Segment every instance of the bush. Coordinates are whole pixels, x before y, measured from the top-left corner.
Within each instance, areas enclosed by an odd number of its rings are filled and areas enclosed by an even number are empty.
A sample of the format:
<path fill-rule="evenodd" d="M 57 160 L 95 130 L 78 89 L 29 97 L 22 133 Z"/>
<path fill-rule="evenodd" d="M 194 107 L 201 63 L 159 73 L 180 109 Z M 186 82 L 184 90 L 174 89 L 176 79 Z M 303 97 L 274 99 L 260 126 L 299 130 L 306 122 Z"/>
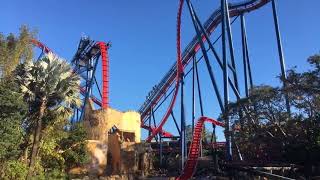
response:
<path fill-rule="evenodd" d="M 48 180 L 60 180 L 67 179 L 67 176 L 65 172 L 58 169 L 52 169 L 54 170 L 47 171 L 45 174 L 45 179 Z"/>
<path fill-rule="evenodd" d="M 2 165 L 0 173 L 0 179 L 9 180 L 13 180 L 11 179 L 18 180 L 23 180 L 26 178 L 28 170 L 27 165 L 19 161 L 15 160 L 10 160 L 8 161 L 7 161 Z"/>

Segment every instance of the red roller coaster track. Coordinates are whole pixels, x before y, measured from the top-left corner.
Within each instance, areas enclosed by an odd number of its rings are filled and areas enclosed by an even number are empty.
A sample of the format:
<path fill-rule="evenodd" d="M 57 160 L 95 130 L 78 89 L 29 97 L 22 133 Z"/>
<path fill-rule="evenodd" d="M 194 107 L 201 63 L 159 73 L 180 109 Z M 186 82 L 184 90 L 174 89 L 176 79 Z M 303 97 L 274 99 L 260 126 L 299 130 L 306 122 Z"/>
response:
<path fill-rule="evenodd" d="M 102 90 L 102 108 L 104 109 L 108 108 L 109 104 L 109 61 L 108 50 L 109 46 L 105 45 L 107 44 L 103 42 L 97 42 L 96 44 L 99 46 L 101 54 L 102 62 L 102 79 L 103 83 Z"/>
<path fill-rule="evenodd" d="M 177 56 L 176 73 L 175 78 L 171 77 L 162 87 L 159 91 L 160 93 L 155 97 L 154 101 L 149 104 L 149 108 L 145 108 L 146 111 L 142 112 L 142 127 L 146 126 L 143 123 L 144 118 L 152 107 L 156 104 L 165 93 L 175 79 L 175 87 L 172 99 L 169 106 L 158 127 L 152 130 L 152 132 L 146 140 L 149 143 L 158 133 L 162 131 L 162 127 L 166 122 L 172 110 L 175 103 L 179 88 L 179 84 L 181 77 L 183 73 L 184 66 L 186 66 L 190 60 L 193 54 L 197 52 L 200 48 L 200 45 L 198 41 L 192 41 L 187 48 L 187 49 L 191 47 L 191 50 L 188 50 L 182 61 L 181 54 L 181 17 L 183 5 L 184 0 L 180 0 L 179 2 L 177 18 Z M 216 125 L 220 126 L 224 126 L 224 124 L 215 120 L 211 119 L 207 117 L 200 117 L 195 127 L 193 135 L 193 139 L 189 149 L 189 155 L 186 163 L 181 175 L 176 180 L 186 180 L 191 178 L 195 170 L 197 164 L 200 151 L 200 144 L 203 126 L 204 122 L 210 122 Z M 233 5 L 229 5 L 230 7 L 229 13 L 231 18 L 232 17 L 239 15 L 245 12 L 248 12 L 257 9 L 262 6 L 268 3 L 270 0 L 250 0 L 252 1 L 247 1 L 241 4 Z M 221 11 L 219 15 L 217 12 L 217 14 L 213 20 L 212 20 L 210 25 L 206 29 L 210 35 L 221 21 Z M 206 39 L 203 35 L 202 41 L 206 41 Z"/>
<path fill-rule="evenodd" d="M 194 129 L 193 137 L 192 142 L 190 145 L 188 158 L 186 162 L 183 170 L 181 175 L 178 178 L 177 176 L 177 180 L 186 180 L 191 178 L 192 177 L 197 165 L 198 159 L 200 152 L 200 142 L 202 138 L 203 123 L 208 122 L 218 126 L 224 126 L 224 124 L 216 120 L 206 117 L 200 117 L 198 120 L 196 125 Z"/>
<path fill-rule="evenodd" d="M 164 97 L 167 91 L 174 81 L 175 83 L 175 87 L 172 99 L 168 108 L 161 121 L 160 122 L 159 126 L 154 129 L 149 137 L 147 137 L 146 141 L 149 142 L 160 132 L 162 131 L 162 128 L 166 122 L 175 103 L 178 92 L 179 86 L 179 82 L 185 66 L 189 63 L 192 56 L 199 50 L 200 46 L 199 42 L 197 41 L 197 37 L 194 37 L 191 43 L 189 43 L 184 52 L 182 57 L 181 52 L 180 42 L 181 26 L 181 16 L 183 4 L 184 0 L 180 0 L 178 9 L 177 22 L 177 62 L 176 68 L 174 72 L 168 76 L 164 83 L 155 94 L 151 99 L 151 102 L 145 103 L 148 104 L 140 109 L 141 117 L 141 127 L 147 129 L 151 129 L 146 125 L 144 124 L 144 120 L 150 112 L 151 109 L 159 102 L 162 97 Z M 230 17 L 234 17 L 257 9 L 267 4 L 271 0 L 250 0 L 241 3 L 235 4 L 229 4 L 229 11 Z M 217 9 L 212 15 L 205 23 L 205 28 L 208 34 L 211 34 L 215 29 L 221 22 L 221 12 Z M 206 39 L 203 35 L 202 41 L 206 42 Z"/>
<path fill-rule="evenodd" d="M 31 39 L 31 43 L 39 48 L 44 52 L 47 53 L 52 52 L 50 49 L 41 42 L 35 39 Z"/>
<path fill-rule="evenodd" d="M 151 134 L 146 140 L 148 142 L 150 142 L 153 138 L 155 136 L 161 131 L 163 126 L 167 120 L 174 106 L 179 89 L 180 80 L 183 72 L 183 68 L 181 57 L 181 41 L 180 37 L 181 31 L 181 17 L 183 4 L 184 0 L 180 0 L 179 5 L 179 7 L 177 17 L 177 43 L 177 66 L 176 81 L 174 93 L 172 99 L 168 108 L 158 127 L 157 127 L 153 130 Z"/>

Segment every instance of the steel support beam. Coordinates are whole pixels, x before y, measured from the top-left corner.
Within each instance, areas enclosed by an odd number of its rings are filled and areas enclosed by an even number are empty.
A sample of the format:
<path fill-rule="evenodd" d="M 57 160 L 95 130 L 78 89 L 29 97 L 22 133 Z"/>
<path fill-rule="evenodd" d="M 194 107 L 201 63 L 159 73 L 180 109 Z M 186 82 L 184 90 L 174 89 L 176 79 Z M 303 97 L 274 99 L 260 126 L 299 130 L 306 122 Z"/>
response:
<path fill-rule="evenodd" d="M 100 88 L 96 79 L 95 74 L 94 76 L 94 80 L 99 93 L 99 94 L 102 99 L 102 94 Z"/>
<path fill-rule="evenodd" d="M 157 128 L 156 123 L 156 122 L 153 109 L 151 109 L 152 116 L 154 127 L 155 128 Z M 155 137 L 156 142 L 158 143 L 158 138 L 159 134 L 158 133 Z"/>
<path fill-rule="evenodd" d="M 159 152 L 160 158 L 160 167 L 164 166 L 163 165 L 163 142 L 161 134 L 160 137 L 160 154 Z"/>
<path fill-rule="evenodd" d="M 186 138 L 185 125 L 186 127 L 185 118 L 185 114 L 184 97 L 184 76 L 182 73 L 181 78 L 181 82 L 180 80 L 181 86 L 181 99 L 180 97 L 181 105 L 181 134 L 180 138 L 181 148 L 181 170 L 183 170 L 186 156 Z"/>
<path fill-rule="evenodd" d="M 172 119 L 173 119 L 178 132 L 181 137 L 181 130 L 180 130 L 176 119 L 172 111 L 170 112 L 172 113 L 170 113 L 172 117 Z"/>
<path fill-rule="evenodd" d="M 222 66 L 223 66 L 220 58 L 217 52 L 213 46 L 214 43 L 211 43 L 211 41 L 208 34 L 205 29 L 202 25 L 195 11 L 191 2 L 190 1 L 190 6 L 193 11 L 194 17 L 196 21 L 198 26 L 200 29 L 202 33 L 206 39 L 209 46 L 209 50 L 210 48 L 215 57 L 218 63 L 222 70 Z M 228 66 L 232 72 L 236 72 L 233 65 L 230 65 L 228 62 Z"/>
<path fill-rule="evenodd" d="M 149 137 L 152 133 L 151 124 L 151 120 L 152 112 L 150 109 L 149 122 L 148 121 L 149 127 L 150 128 L 149 131 Z"/>
<path fill-rule="evenodd" d="M 248 42 L 247 37 L 246 27 L 245 18 L 243 14 L 242 17 L 243 15 L 242 24 L 244 32 L 245 47 L 247 64 L 249 79 L 250 85 L 250 89 L 254 88 L 253 87 L 253 79 L 252 75 L 251 66 L 249 54 Z"/>
<path fill-rule="evenodd" d="M 283 83 L 283 87 L 286 88 L 287 85 L 286 80 L 287 79 L 286 74 L 285 62 L 283 53 L 283 49 L 281 39 L 280 30 L 279 25 L 277 12 L 276 7 L 276 1 L 274 0 L 272 0 L 272 4 L 273 16 L 275 28 L 277 41 L 278 51 L 280 63 L 281 71 L 281 75 Z M 286 103 L 287 111 L 289 114 L 290 115 L 291 113 L 289 99 L 287 93 L 286 95 Z"/>
<path fill-rule="evenodd" d="M 204 112 L 202 100 L 202 97 L 200 85 L 200 80 L 199 76 L 197 62 L 195 65 L 195 70 L 196 76 L 197 86 L 199 101 L 200 110 L 201 116 L 204 116 Z"/>
<path fill-rule="evenodd" d="M 195 83 L 196 77 L 195 68 L 196 64 L 197 64 L 195 55 L 191 58 L 193 58 L 192 61 L 193 61 L 192 76 L 192 133 L 194 132 L 195 116 Z"/>
<path fill-rule="evenodd" d="M 228 3 L 226 3 L 226 11 L 227 9 L 226 18 L 226 27 L 228 35 L 229 49 L 230 57 L 232 66 L 234 70 L 232 71 L 233 73 L 234 84 L 236 89 L 238 92 L 240 94 L 238 82 L 236 67 L 235 60 L 234 52 L 234 48 L 232 34 L 230 19 L 228 5 Z M 227 60 L 227 64 L 229 64 L 228 62 Z"/>
<path fill-rule="evenodd" d="M 248 42 L 246 39 L 246 49 L 247 61 L 248 69 L 249 79 L 250 85 L 250 89 L 252 89 L 254 85 L 253 80 L 253 78 L 251 68 L 251 64 L 249 56 L 249 52 L 248 48 L 249 50 L 248 46 Z"/>
<path fill-rule="evenodd" d="M 190 0 L 187 0 L 187 2 L 190 14 L 191 15 L 193 24 L 196 31 L 197 36 L 198 40 L 198 42 L 200 45 L 203 55 L 204 58 L 206 63 L 207 69 L 208 69 L 211 82 L 214 88 L 215 93 L 218 100 L 219 106 L 221 111 L 224 112 L 225 107 L 224 107 L 222 99 L 216 82 L 215 77 L 213 73 L 211 65 L 209 60 L 205 46 L 202 40 L 201 32 L 200 32 L 197 24 L 196 21 L 195 15 L 193 9 L 192 9 Z"/>
<path fill-rule="evenodd" d="M 198 90 L 199 101 L 200 109 L 201 116 L 204 116 L 204 111 L 203 109 L 202 98 L 200 85 L 200 81 L 198 72 L 197 63 L 195 59 L 195 58 L 194 56 L 194 60 L 195 62 L 194 67 L 196 75 L 197 86 Z M 200 150 L 201 154 L 201 158 L 203 156 L 202 145 L 202 140 L 201 143 Z M 192 131 L 193 132 L 194 132 L 193 128 Z"/>
<path fill-rule="evenodd" d="M 80 120 L 82 120 L 84 116 L 85 112 L 84 109 L 85 111 L 85 107 L 88 99 L 89 99 L 92 86 L 94 81 L 92 77 L 91 79 L 86 79 L 86 90 L 87 90 L 84 101 L 81 114 L 80 116 Z M 98 63 L 98 59 L 100 55 L 99 55 L 95 58 L 95 62 L 93 67 L 92 74 L 95 74 L 95 72 L 97 68 Z"/>
<path fill-rule="evenodd" d="M 232 149 L 231 144 L 232 146 L 231 137 L 231 133 L 230 128 L 231 130 L 228 112 L 229 95 L 228 78 L 228 70 L 227 65 L 228 59 L 227 61 L 227 56 L 226 31 L 226 26 L 230 24 L 229 19 L 227 14 L 229 13 L 227 3 L 228 5 L 227 0 L 221 0 L 221 4 L 222 20 L 221 25 L 222 23 L 222 45 L 223 65 L 223 74 L 224 94 L 224 111 L 221 112 L 224 114 L 226 134 L 226 155 L 227 155 L 226 159 L 229 161 L 233 160 L 232 159 Z"/>
<path fill-rule="evenodd" d="M 245 83 L 244 81 L 245 85 L 245 93 L 247 98 L 249 95 L 248 76 L 247 78 L 248 73 L 247 71 L 248 67 L 247 62 L 247 55 L 246 38 L 246 33 L 244 21 L 246 20 L 244 20 L 244 16 L 243 14 L 240 16 L 241 20 L 241 28 L 242 44 L 242 51 L 243 61 L 244 77 Z"/>
<path fill-rule="evenodd" d="M 189 3 L 194 16 L 194 20 L 196 21 L 198 27 L 200 28 L 201 32 L 206 39 L 209 46 L 209 49 L 211 49 L 221 69 L 223 70 L 223 65 L 220 58 L 215 50 L 213 46 L 217 41 L 216 41 L 213 43 L 211 43 L 211 41 L 208 35 L 197 16 L 196 12 L 195 12 L 191 2 Z M 228 78 L 229 84 L 230 84 L 235 95 L 239 100 L 241 98 L 240 95 L 237 77 L 235 62 L 231 65 L 227 62 L 228 64 L 229 69 L 232 70 L 234 77 L 234 81 L 233 83 L 229 76 Z M 230 48 L 230 54 L 234 54 L 233 47 L 233 43 L 231 43 L 232 45 L 232 51 Z M 230 26 L 235 21 L 236 17 L 232 22 L 231 24 L 229 23 Z M 222 34 L 218 37 L 219 40 L 222 35 Z M 229 26 L 230 32 L 231 35 L 231 26 L 230 28 Z M 232 41 L 232 37 L 228 39 L 231 39 Z M 209 63 L 210 67 L 211 69 L 211 65 Z M 202 56 L 205 58 L 205 55 Z M 207 52 L 208 50 L 204 51 Z M 234 55 L 231 56 L 234 57 Z"/>

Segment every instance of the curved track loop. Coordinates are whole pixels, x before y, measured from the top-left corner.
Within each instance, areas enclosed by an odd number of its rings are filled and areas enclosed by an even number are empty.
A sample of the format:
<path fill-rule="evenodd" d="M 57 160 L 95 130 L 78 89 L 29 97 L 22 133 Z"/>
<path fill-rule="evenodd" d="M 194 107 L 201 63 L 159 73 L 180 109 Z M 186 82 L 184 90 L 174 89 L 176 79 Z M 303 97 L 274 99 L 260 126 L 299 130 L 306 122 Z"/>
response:
<path fill-rule="evenodd" d="M 103 82 L 102 91 L 102 103 L 99 99 L 92 95 L 90 97 L 95 103 L 104 109 L 108 108 L 109 106 L 109 61 L 108 52 L 109 44 L 107 44 L 103 42 L 97 42 L 96 45 L 100 49 L 102 62 L 102 78 Z M 39 41 L 35 39 L 31 39 L 31 43 L 39 48 L 45 53 L 49 53 L 49 52 L 53 53 L 51 49 L 49 49 L 46 45 Z M 80 93 L 84 96 L 86 95 L 86 91 L 84 87 L 80 87 Z"/>
<path fill-rule="evenodd" d="M 183 68 L 181 54 L 181 38 L 180 40 L 181 34 L 181 21 L 182 9 L 184 0 L 180 0 L 179 3 L 177 18 L 177 41 L 176 39 L 177 47 L 177 68 L 175 89 L 169 106 L 167 110 L 158 127 L 157 126 L 154 130 L 153 129 L 151 134 L 146 140 L 147 142 L 151 142 L 152 139 L 161 131 L 162 131 L 162 128 L 165 123 L 170 115 L 174 106 L 179 89 L 180 80 L 183 75 Z"/>
<path fill-rule="evenodd" d="M 203 123 L 208 122 L 214 124 L 218 126 L 224 126 L 224 123 L 218 121 L 207 117 L 200 117 L 198 120 L 196 125 L 194 129 L 193 138 L 189 148 L 189 153 L 188 158 L 185 164 L 182 174 L 178 177 L 177 176 L 176 180 L 186 180 L 190 179 L 193 175 L 197 165 L 198 159 L 200 152 L 200 142 L 202 138 Z"/>
<path fill-rule="evenodd" d="M 180 58 L 181 63 L 180 67 L 175 65 L 171 68 L 172 72 L 167 73 L 165 77 L 161 81 L 159 84 L 159 89 L 155 92 L 153 92 L 154 95 L 150 98 L 151 100 L 147 100 L 144 104 L 139 111 L 141 114 L 141 119 L 142 127 L 147 125 L 144 125 L 144 120 L 148 115 L 151 109 L 160 101 L 161 97 L 165 96 L 166 93 L 170 86 L 175 82 L 177 83 L 177 79 L 176 75 L 179 74 L 179 71 L 183 70 L 183 66 L 185 66 L 190 62 L 191 58 L 200 48 L 199 42 L 195 36 L 185 49 L 181 57 L 180 52 L 181 54 L 180 43 L 180 30 L 182 7 L 183 2 L 180 2 L 177 19 L 177 50 L 179 49 L 178 59 Z M 248 0 L 235 4 L 229 3 L 229 11 L 230 17 L 234 17 L 260 8 L 270 2 L 270 0 Z M 208 20 L 203 24 L 209 36 L 221 22 L 221 13 L 219 8 L 218 10 L 214 11 Z M 161 122 L 161 129 L 163 125 L 163 120 L 166 121 L 169 115 L 167 112 Z M 157 133 L 152 133 L 152 135 L 146 139 L 150 141 L 155 135 Z M 175 96 L 178 91 L 176 87 L 174 94 Z M 206 39 L 203 35 L 202 39 L 205 43 Z M 169 106 L 169 110 L 174 107 Z M 171 102 L 170 106 L 172 104 L 172 100 Z"/>
<path fill-rule="evenodd" d="M 261 7 L 267 4 L 271 0 L 247 0 L 247 1 L 235 4 L 233 4 L 229 3 L 229 11 L 230 17 L 234 17 L 242 14 L 247 13 L 260 8 Z M 156 104 L 166 92 L 168 88 L 172 83 L 174 80 L 174 76 L 172 76 L 172 74 L 167 73 L 165 77 L 160 81 L 161 86 L 158 91 L 154 93 L 155 95 L 151 99 L 151 101 L 142 106 L 139 111 L 140 111 L 142 119 L 143 119 L 147 116 L 149 111 L 150 111 L 150 108 Z M 189 63 L 191 58 L 200 48 L 200 46 L 196 36 L 195 36 L 185 49 L 182 55 L 182 64 L 185 66 Z M 219 8 L 218 10 L 214 11 L 207 21 L 204 23 L 204 27 L 209 35 L 213 32 L 220 23 L 221 21 L 221 13 Z M 204 42 L 206 41 L 205 37 L 201 38 Z M 175 65 L 174 67 L 170 68 L 172 69 L 173 68 L 176 69 Z"/>

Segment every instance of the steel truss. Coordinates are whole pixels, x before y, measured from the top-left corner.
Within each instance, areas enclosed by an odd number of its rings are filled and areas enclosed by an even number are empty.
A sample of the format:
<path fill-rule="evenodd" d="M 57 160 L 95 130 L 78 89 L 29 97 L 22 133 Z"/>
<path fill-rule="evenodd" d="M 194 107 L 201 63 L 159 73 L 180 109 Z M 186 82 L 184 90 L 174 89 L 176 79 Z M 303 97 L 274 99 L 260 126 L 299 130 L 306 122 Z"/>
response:
<path fill-rule="evenodd" d="M 250 12 L 258 9 L 271 2 L 276 34 L 279 56 L 280 66 L 282 78 L 286 79 L 284 60 L 275 0 L 250 0 L 235 4 L 228 3 L 228 0 L 221 0 L 219 9 L 213 12 L 206 22 L 202 24 L 195 9 L 192 4 L 191 0 L 186 0 L 187 8 L 191 18 L 196 35 L 186 47 L 181 56 L 181 62 L 183 66 L 183 72 L 179 72 L 178 62 L 171 66 L 169 70 L 157 85 L 155 85 L 140 108 L 142 128 L 149 130 L 149 136 L 146 140 L 150 142 L 153 138 L 157 137 L 157 142 L 162 142 L 162 136 L 163 126 L 169 118 L 168 113 L 171 114 L 171 118 L 176 126 L 180 142 L 181 160 L 181 169 L 184 170 L 183 165 L 186 161 L 187 155 L 186 138 L 185 125 L 186 127 L 185 100 L 185 77 L 192 73 L 192 102 L 191 106 L 192 112 L 192 126 L 194 129 L 196 116 L 196 106 L 199 105 L 200 109 L 200 113 L 202 117 L 206 115 L 204 108 L 205 101 L 202 97 L 202 91 L 199 72 L 204 70 L 198 68 L 198 64 L 202 58 L 205 62 L 206 70 L 208 72 L 213 89 L 205 89 L 205 91 L 212 91 L 218 103 L 220 110 L 223 115 L 223 125 L 225 129 L 226 143 L 226 161 L 232 161 L 233 156 L 232 149 L 238 146 L 231 147 L 236 143 L 232 141 L 233 125 L 229 120 L 230 92 L 234 95 L 238 101 L 249 96 L 250 90 L 254 85 L 252 71 L 250 60 L 248 42 L 246 28 L 245 15 Z M 180 108 L 174 108 L 180 112 L 180 124 L 174 114 L 173 109 L 170 105 L 166 113 L 158 125 L 155 121 L 154 113 L 171 97 L 171 102 L 175 100 L 177 87 L 180 87 Z M 235 57 L 234 50 L 232 30 L 232 23 L 239 19 L 241 28 L 242 58 Z M 223 81 L 222 92 L 217 82 L 216 69 L 211 64 L 214 59 L 217 63 L 222 72 Z M 214 42 L 210 36 L 221 23 L 221 34 Z M 179 5 L 177 34 L 180 34 L 181 13 L 182 5 L 184 0 L 181 0 Z M 213 46 L 220 41 L 222 49 L 220 54 Z M 243 74 L 239 74 L 237 68 L 236 63 L 242 63 Z M 243 83 L 245 95 L 241 95 L 241 90 L 238 83 Z M 240 117 L 247 112 L 246 107 L 241 107 Z M 244 76 L 244 82 L 239 82 L 239 76 Z M 236 150 L 238 158 L 242 159 L 241 153 Z M 290 113 L 289 101 L 287 99 L 288 113 Z M 150 121 L 151 115 L 154 121 L 152 126 Z M 160 159 L 162 159 L 162 148 L 160 148 Z M 179 46 L 180 38 L 178 36 L 177 45 Z M 213 123 L 213 133 L 215 133 L 215 126 Z M 178 50 L 178 61 L 180 55 Z M 212 53 L 213 57 L 207 54 Z M 201 151 L 201 147 L 197 148 Z M 190 69 L 186 70 L 187 66 Z M 213 107 L 206 107 L 211 109 Z M 241 59 L 241 61 L 236 60 Z"/>
<path fill-rule="evenodd" d="M 98 42 L 91 40 L 87 37 L 82 37 L 79 43 L 78 48 L 71 62 L 73 66 L 74 72 L 78 74 L 81 78 L 80 87 L 80 91 L 82 98 L 82 106 L 79 108 L 74 108 L 74 115 L 71 122 L 77 122 L 81 121 L 84 116 L 84 109 L 89 98 L 99 107 L 105 109 L 109 106 L 108 102 L 109 96 L 109 65 L 108 50 L 110 46 L 110 43 Z M 102 82 L 102 89 L 97 80 L 97 75 L 96 71 L 98 67 L 97 67 L 100 60 L 102 65 L 102 72 L 101 76 Z M 97 97 L 93 94 L 99 94 L 99 97 Z"/>

